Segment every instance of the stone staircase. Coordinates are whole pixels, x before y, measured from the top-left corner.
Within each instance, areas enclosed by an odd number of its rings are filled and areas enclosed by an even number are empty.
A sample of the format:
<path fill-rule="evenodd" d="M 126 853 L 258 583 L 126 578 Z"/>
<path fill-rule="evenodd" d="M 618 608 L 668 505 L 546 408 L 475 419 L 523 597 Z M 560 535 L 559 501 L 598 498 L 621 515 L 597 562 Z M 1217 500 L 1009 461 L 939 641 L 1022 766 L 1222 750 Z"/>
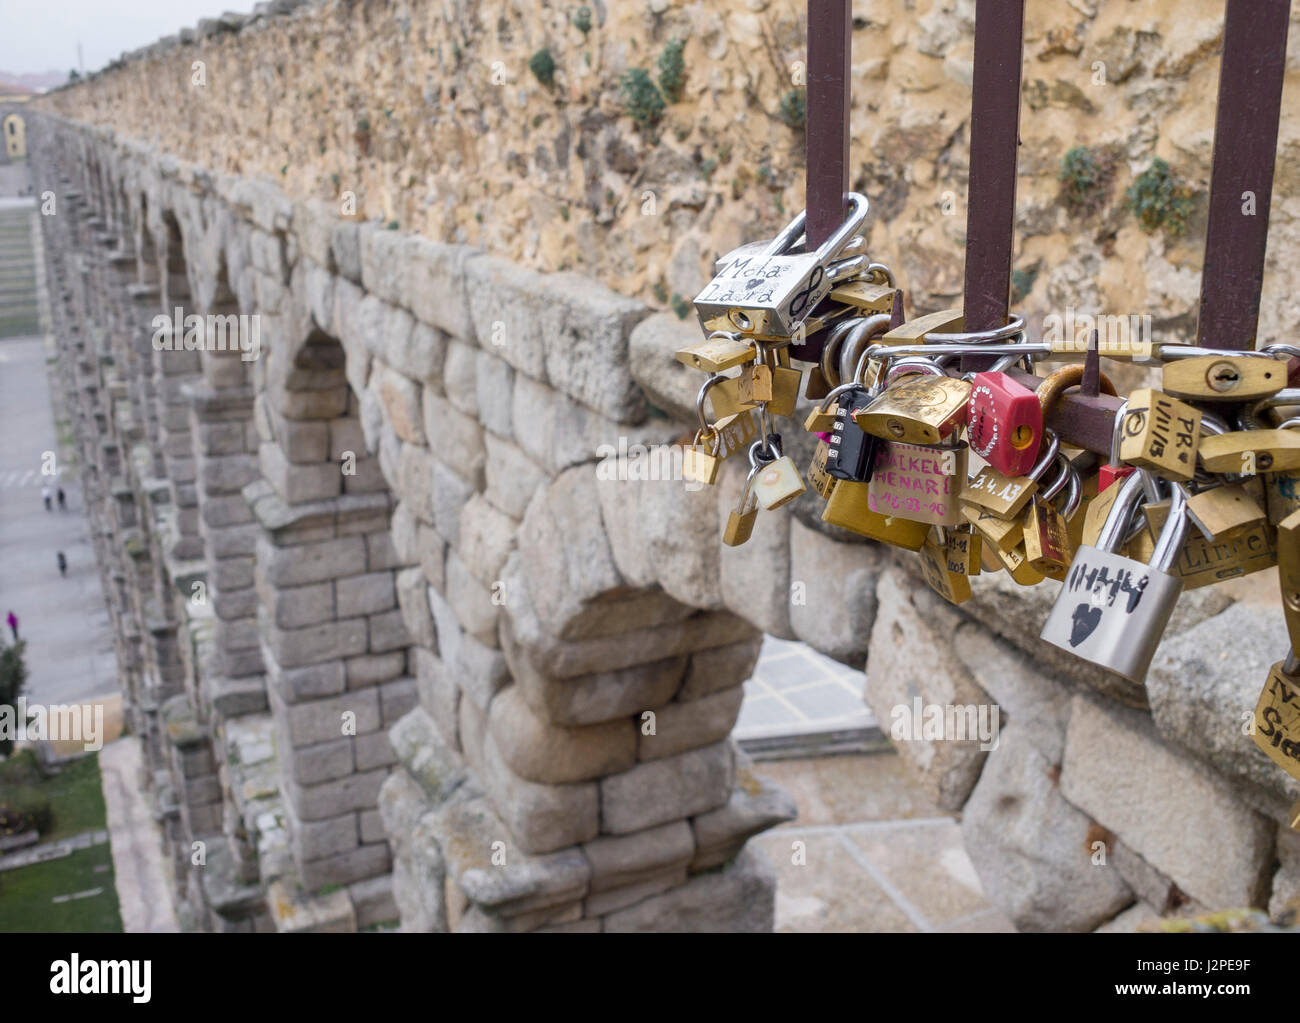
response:
<path fill-rule="evenodd" d="M 32 220 L 35 215 L 35 206 L 30 201 L 16 202 L 12 200 L 0 204 L 0 338 L 35 335 L 39 333 L 39 324 L 35 261 L 32 243 Z"/>

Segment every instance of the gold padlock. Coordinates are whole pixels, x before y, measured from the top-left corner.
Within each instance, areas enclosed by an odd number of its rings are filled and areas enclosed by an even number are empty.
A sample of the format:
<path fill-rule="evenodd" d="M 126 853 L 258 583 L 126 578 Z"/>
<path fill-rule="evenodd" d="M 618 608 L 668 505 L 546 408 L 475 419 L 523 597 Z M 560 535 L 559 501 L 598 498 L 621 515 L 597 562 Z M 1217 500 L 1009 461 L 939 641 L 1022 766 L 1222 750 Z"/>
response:
<path fill-rule="evenodd" d="M 980 535 L 968 524 L 945 529 L 945 548 L 948 570 L 970 576 L 981 575 L 982 565 L 982 543 Z"/>
<path fill-rule="evenodd" d="M 1288 375 L 1285 361 L 1261 356 L 1225 356 L 1214 355 L 1177 359 L 1164 363 L 1161 388 L 1169 395 L 1206 402 L 1245 402 L 1271 396 L 1285 387 Z"/>
<path fill-rule="evenodd" d="M 765 364 L 750 363 L 743 366 L 738 381 L 738 394 L 741 402 L 750 405 L 770 401 L 773 395 L 772 384 L 772 368 Z"/>
<path fill-rule="evenodd" d="M 1075 514 L 1081 501 L 1081 485 L 1077 474 L 1063 454 L 1057 461 L 1062 468 L 1056 481 L 1042 492 L 1034 496 L 1024 514 L 1022 525 L 1024 551 L 1030 567 L 1049 578 L 1063 580 L 1073 559 L 1073 549 L 1069 534 L 1068 520 Z M 1059 510 L 1053 502 L 1063 490 L 1066 496 Z"/>
<path fill-rule="evenodd" d="M 753 346 L 731 334 L 716 332 L 705 340 L 678 350 L 675 354 L 676 359 L 688 366 L 713 374 L 718 374 L 730 368 L 741 365 L 753 358 Z"/>
<path fill-rule="evenodd" d="M 1236 578 L 1269 568 L 1278 563 L 1277 532 L 1264 521 L 1217 542 L 1207 541 L 1197 530 L 1188 530 L 1169 573 L 1179 579 L 1186 591 Z M 1128 549 L 1130 556 L 1148 563 L 1156 547 L 1154 537 L 1160 533 L 1168 514 L 1169 504 L 1168 500 L 1159 502 L 1148 502 L 1143 508 L 1149 528 L 1140 532 L 1130 543 Z"/>
<path fill-rule="evenodd" d="M 887 441 L 876 461 L 869 485 L 869 494 L 873 510 L 885 515 L 896 515 L 936 525 L 953 526 L 963 521 L 958 498 L 967 480 L 968 447 L 964 442 L 950 447 L 930 447 Z"/>
<path fill-rule="evenodd" d="M 710 388 L 709 394 L 715 421 L 749 410 L 755 407 L 753 403 L 742 400 L 739 391 L 739 378 L 723 378 Z"/>
<path fill-rule="evenodd" d="M 707 436 L 713 441 L 713 452 L 705 452 L 702 447 L 702 442 L 705 438 L 705 431 L 697 430 L 691 445 L 684 450 L 682 472 L 685 480 L 710 485 L 715 484 L 721 464 L 723 460 L 719 455 L 720 436 L 715 429 Z"/>
<path fill-rule="evenodd" d="M 1286 660 L 1273 665 L 1255 710 L 1252 738 L 1258 747 L 1271 759 L 1293 777 L 1300 779 L 1300 676 L 1300 662 L 1293 651 Z"/>
<path fill-rule="evenodd" d="M 731 510 L 723 535 L 722 540 L 725 545 L 734 547 L 742 545 L 751 538 L 758 512 L 758 502 L 752 492 L 752 483 L 761 466 L 755 462 L 748 473 L 736 508 Z"/>
<path fill-rule="evenodd" d="M 1215 473 L 1246 475 L 1288 471 L 1300 468 L 1300 429 L 1267 429 L 1263 430 L 1234 431 L 1218 435 L 1202 436 L 1199 448 L 1200 462 L 1207 471 Z"/>
<path fill-rule="evenodd" d="M 1009 551 L 1021 544 L 1023 537 L 1023 520 L 1019 515 L 1011 519 L 1005 519 L 985 509 L 969 505 L 963 505 L 961 511 L 970 526 L 987 542 L 986 549 Z"/>
<path fill-rule="evenodd" d="M 1163 478 L 1179 481 L 1190 481 L 1195 474 L 1197 453 L 1201 435 L 1201 411 L 1168 395 L 1150 388 L 1140 388 L 1132 392 L 1128 399 L 1122 423 L 1119 455 L 1123 462 L 1147 469 Z"/>
<path fill-rule="evenodd" d="M 1268 519 L 1271 524 L 1277 525 L 1300 508 L 1300 471 L 1267 473 L 1262 476 L 1264 483 L 1264 501 Z"/>
<path fill-rule="evenodd" d="M 1300 509 L 1281 522 L 1277 528 L 1277 556 L 1282 606 L 1293 649 L 1300 649 Z"/>
<path fill-rule="evenodd" d="M 769 450 L 774 451 L 777 457 L 772 461 L 760 467 L 752 484 L 754 493 L 760 506 L 772 511 L 793 500 L 805 492 L 806 487 L 792 459 L 781 454 L 779 449 L 769 437 L 768 444 Z"/>
<path fill-rule="evenodd" d="M 959 604 L 971 599 L 972 591 L 968 576 L 964 573 L 951 571 L 948 564 L 946 541 L 938 542 L 932 536 L 927 538 L 920 552 L 920 560 L 924 579 L 927 585 L 949 603 Z"/>
<path fill-rule="evenodd" d="M 962 330 L 964 325 L 964 314 L 962 308 L 942 310 L 911 319 L 883 334 L 880 338 L 881 343 L 893 346 L 919 344 L 924 342 L 925 335 L 929 333 L 945 333 Z"/>
<path fill-rule="evenodd" d="M 1208 540 L 1214 541 L 1226 538 L 1267 520 L 1265 513 L 1243 485 L 1223 485 L 1202 491 L 1188 498 L 1186 504 L 1187 514 L 1190 520 Z"/>
<path fill-rule="evenodd" d="M 926 524 L 895 517 L 886 517 L 869 509 L 868 483 L 839 480 L 823 510 L 822 519 L 829 524 L 836 525 L 866 537 L 913 551 L 920 551 L 931 528 Z"/>
<path fill-rule="evenodd" d="M 925 445 L 938 445 L 963 422 L 971 387 L 970 382 L 951 377 L 916 373 L 910 373 L 889 383 L 885 391 L 866 408 L 854 414 L 854 420 L 863 431 L 886 440 Z"/>
<path fill-rule="evenodd" d="M 819 439 L 814 451 L 808 474 L 809 483 L 817 494 L 824 499 L 828 499 L 839 481 L 828 473 L 826 467 L 827 457 L 829 453 L 829 445 L 824 441 Z"/>
<path fill-rule="evenodd" d="M 1043 448 L 1038 460 L 1025 477 L 1008 477 L 985 465 L 967 484 L 959 497 L 962 504 L 986 511 L 999 518 L 1009 521 L 1017 520 L 1022 510 L 1038 488 L 1038 482 L 1055 462 L 1060 451 L 1060 440 L 1051 430 L 1044 430 Z"/>
<path fill-rule="evenodd" d="M 1007 550 L 994 548 L 994 553 L 1012 578 L 1019 586 L 1032 586 L 1042 582 L 1046 577 L 1029 563 L 1023 545 Z"/>

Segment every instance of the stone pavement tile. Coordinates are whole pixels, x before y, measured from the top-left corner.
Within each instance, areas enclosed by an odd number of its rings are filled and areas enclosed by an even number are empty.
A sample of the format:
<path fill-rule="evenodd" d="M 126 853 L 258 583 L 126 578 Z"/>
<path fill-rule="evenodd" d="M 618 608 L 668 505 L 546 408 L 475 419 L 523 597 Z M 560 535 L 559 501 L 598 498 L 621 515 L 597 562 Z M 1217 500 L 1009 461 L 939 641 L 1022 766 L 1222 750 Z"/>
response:
<path fill-rule="evenodd" d="M 965 851 L 959 826 L 955 821 L 942 819 L 915 823 L 895 822 L 845 827 L 841 833 L 864 854 L 871 867 L 882 875 L 885 885 L 914 908 L 934 927 L 961 920 L 981 911 L 992 908 L 984 893 L 974 868 Z"/>
<path fill-rule="evenodd" d="M 764 728 L 793 722 L 791 710 L 775 698 L 770 696 L 747 697 L 742 704 L 742 709 L 737 721 L 736 732 L 743 733 L 752 728 Z"/>
<path fill-rule="evenodd" d="M 171 900 L 158 833 L 143 792 L 138 787 L 142 754 L 140 738 L 127 735 L 104 747 L 99 760 L 118 899 L 124 931 L 128 933 L 174 933 L 179 931 Z"/>
<path fill-rule="evenodd" d="M 870 754 L 764 761 L 756 765 L 756 770 L 792 795 L 799 809 L 798 821 L 783 826 L 789 828 L 909 818 L 929 818 L 943 816 L 909 776 L 905 766 L 896 754 L 883 752 Z"/>
<path fill-rule="evenodd" d="M 995 908 L 990 908 L 967 917 L 962 918 L 936 928 L 938 932 L 953 933 L 1017 933 L 1013 923 Z"/>
<path fill-rule="evenodd" d="M 786 933 L 823 932 L 907 932 L 919 929 L 862 868 L 834 831 L 814 832 L 782 829 L 750 839 L 767 854 L 777 873 L 776 931 Z M 802 842 L 803 863 L 796 862 L 795 842 Z"/>
<path fill-rule="evenodd" d="M 782 696 L 811 721 L 829 720 L 863 715 L 867 709 L 859 693 L 850 692 L 837 682 L 829 681 L 820 684 L 783 691 Z"/>

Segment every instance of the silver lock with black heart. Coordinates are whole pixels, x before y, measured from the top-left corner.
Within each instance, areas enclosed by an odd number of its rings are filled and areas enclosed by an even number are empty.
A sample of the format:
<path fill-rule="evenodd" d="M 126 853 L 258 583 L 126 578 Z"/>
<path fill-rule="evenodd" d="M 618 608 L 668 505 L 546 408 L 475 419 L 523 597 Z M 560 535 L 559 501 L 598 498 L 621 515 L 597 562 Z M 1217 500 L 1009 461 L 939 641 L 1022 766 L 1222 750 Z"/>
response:
<path fill-rule="evenodd" d="M 1146 489 L 1145 471 L 1140 470 L 1127 477 L 1098 537 L 1096 547 L 1080 546 L 1041 634 L 1041 639 L 1141 685 L 1182 590 L 1182 581 L 1168 572 L 1181 550 L 1187 527 L 1186 491 L 1177 484 L 1172 489 L 1169 513 L 1148 565 L 1115 553 L 1128 533 L 1130 522 Z"/>

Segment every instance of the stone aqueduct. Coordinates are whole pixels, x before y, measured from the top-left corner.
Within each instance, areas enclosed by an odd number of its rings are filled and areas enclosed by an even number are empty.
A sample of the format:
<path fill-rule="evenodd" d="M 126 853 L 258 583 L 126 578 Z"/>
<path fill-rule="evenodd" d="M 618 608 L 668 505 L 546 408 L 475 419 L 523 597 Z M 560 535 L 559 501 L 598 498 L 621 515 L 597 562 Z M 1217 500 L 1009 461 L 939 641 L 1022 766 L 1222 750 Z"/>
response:
<path fill-rule="evenodd" d="M 866 698 L 886 727 L 898 704 L 998 704 L 1004 721 L 1000 743 L 911 740 L 897 745 L 939 807 L 962 812 L 966 846 L 992 899 L 1022 928 L 1093 929 L 1128 911 L 1281 903 L 1300 890 L 1300 846 L 1284 823 L 1294 788 L 1237 729 L 1285 640 L 1278 616 L 1209 588 L 1187 592 L 1144 692 L 1042 647 L 1036 635 L 1054 594 L 983 575 L 973 601 L 954 609 L 928 594 L 911 563 L 821 522 L 812 495 L 761 520 L 749 545 L 722 549 L 717 538 L 745 474 L 729 463 L 717 488 L 693 492 L 604 455 L 679 440 L 691 427 L 697 377 L 670 357 L 697 329 L 574 273 L 543 274 L 486 252 L 339 217 L 333 205 L 290 197 L 268 182 L 217 173 L 94 126 L 31 110 L 27 127 L 35 193 L 54 192 L 57 212 L 40 218 L 57 353 L 51 368 L 72 426 L 131 727 L 145 741 L 148 788 L 166 835 L 181 914 L 189 927 L 227 931 L 364 929 L 399 921 L 405 930 L 770 930 L 775 873 L 746 839 L 795 815 L 794 801 L 756 773 L 729 738 L 763 633 L 800 640 L 866 672 Z M 186 315 L 257 317 L 260 354 L 190 350 L 155 325 L 179 306 Z M 1223 634 L 1243 638 L 1228 673 L 1204 654 Z M 789 428 L 786 443 L 805 462 L 807 439 Z"/>

